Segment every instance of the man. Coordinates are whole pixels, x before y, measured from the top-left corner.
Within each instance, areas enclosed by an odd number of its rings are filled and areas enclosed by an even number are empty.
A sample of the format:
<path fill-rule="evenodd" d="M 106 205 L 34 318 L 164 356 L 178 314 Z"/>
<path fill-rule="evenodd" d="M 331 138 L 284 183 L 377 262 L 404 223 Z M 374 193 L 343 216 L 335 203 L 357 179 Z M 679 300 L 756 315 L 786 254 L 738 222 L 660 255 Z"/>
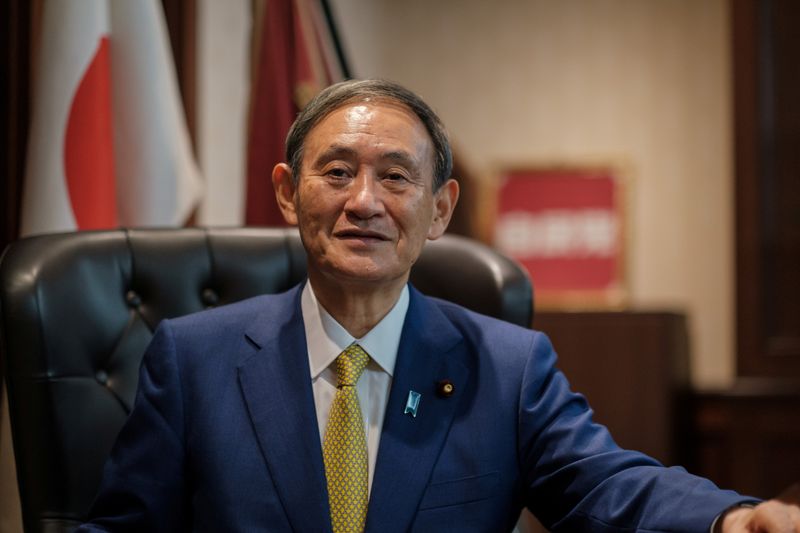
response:
<path fill-rule="evenodd" d="M 301 112 L 287 139 L 287 162 L 275 166 L 273 180 L 280 209 L 289 224 L 297 225 L 308 256 L 308 282 L 281 295 L 265 296 L 161 324 L 143 362 L 136 404 L 109 461 L 88 529 L 151 531 L 506 531 L 512 529 L 522 506 L 528 506 L 548 527 L 558 531 L 711 531 L 785 531 L 800 530 L 800 510 L 773 501 L 748 509 L 752 501 L 677 468 L 665 468 L 644 455 L 619 449 L 603 427 L 594 424 L 584 398 L 569 391 L 565 377 L 555 369 L 555 352 L 543 334 L 481 316 L 449 303 L 425 297 L 408 285 L 409 272 L 426 241 L 443 235 L 458 197 L 458 184 L 449 178 L 452 162 L 446 134 L 438 118 L 419 97 L 388 81 L 350 81 L 327 88 Z"/>

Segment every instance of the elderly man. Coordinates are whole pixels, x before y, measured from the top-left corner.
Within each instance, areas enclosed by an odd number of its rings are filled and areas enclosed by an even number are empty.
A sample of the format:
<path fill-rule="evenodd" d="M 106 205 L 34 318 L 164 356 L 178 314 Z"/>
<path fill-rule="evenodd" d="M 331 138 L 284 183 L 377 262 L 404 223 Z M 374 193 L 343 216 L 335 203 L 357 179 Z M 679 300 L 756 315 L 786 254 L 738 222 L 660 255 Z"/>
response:
<path fill-rule="evenodd" d="M 450 179 L 451 155 L 444 128 L 432 110 L 417 96 L 392 82 L 370 80 L 339 83 L 325 90 L 300 113 L 287 138 L 287 162 L 275 166 L 273 180 L 280 209 L 288 223 L 298 226 L 308 257 L 308 281 L 284 294 L 260 297 L 161 324 L 143 361 L 136 404 L 112 454 L 86 530 L 177 531 L 509 531 L 525 505 L 554 531 L 789 531 L 800 526 L 798 508 L 774 502 L 760 504 L 675 468 L 666 468 L 644 455 L 619 449 L 604 428 L 593 423 L 584 398 L 571 392 L 564 376 L 555 368 L 555 354 L 545 335 L 473 313 L 450 303 L 425 297 L 408 284 L 409 272 L 426 241 L 443 235 L 458 197 L 458 184 Z"/>

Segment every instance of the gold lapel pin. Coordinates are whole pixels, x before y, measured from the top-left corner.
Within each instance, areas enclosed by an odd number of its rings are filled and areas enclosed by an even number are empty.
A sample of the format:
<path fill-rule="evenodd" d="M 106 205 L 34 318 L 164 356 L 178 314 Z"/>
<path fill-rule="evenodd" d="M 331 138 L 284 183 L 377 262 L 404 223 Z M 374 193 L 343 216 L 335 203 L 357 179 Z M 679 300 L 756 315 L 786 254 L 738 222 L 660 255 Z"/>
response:
<path fill-rule="evenodd" d="M 449 379 L 445 379 L 437 382 L 437 396 L 445 398 L 450 397 L 454 394 L 455 390 L 454 384 Z"/>

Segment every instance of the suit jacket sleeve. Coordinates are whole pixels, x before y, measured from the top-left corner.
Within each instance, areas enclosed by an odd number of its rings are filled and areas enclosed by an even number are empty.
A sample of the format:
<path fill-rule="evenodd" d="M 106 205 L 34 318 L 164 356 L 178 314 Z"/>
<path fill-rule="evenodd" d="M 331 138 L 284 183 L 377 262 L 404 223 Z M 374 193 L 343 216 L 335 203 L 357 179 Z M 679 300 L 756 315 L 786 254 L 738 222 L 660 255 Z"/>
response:
<path fill-rule="evenodd" d="M 91 522 L 81 527 L 78 531 L 108 530 L 113 531 L 180 531 L 189 528 L 185 521 L 188 515 L 185 497 L 185 459 L 181 386 L 173 339 L 168 321 L 163 320 L 145 354 L 140 370 L 139 385 L 134 407 L 116 442 L 110 458 L 106 465 L 100 490 L 90 512 Z"/>
<path fill-rule="evenodd" d="M 616 445 L 606 428 L 592 421 L 592 412 L 583 397 L 570 391 L 566 378 L 555 366 L 556 357 L 550 342 L 543 334 L 536 333 L 532 349 L 533 353 L 525 367 L 520 394 L 519 423 L 519 450 L 528 507 L 553 531 L 678 531 L 706 533 L 717 515 L 730 506 L 749 499 L 730 491 L 719 490 L 711 481 L 691 475 L 679 467 L 666 468 L 653 459 L 640 453 L 621 449 Z"/>

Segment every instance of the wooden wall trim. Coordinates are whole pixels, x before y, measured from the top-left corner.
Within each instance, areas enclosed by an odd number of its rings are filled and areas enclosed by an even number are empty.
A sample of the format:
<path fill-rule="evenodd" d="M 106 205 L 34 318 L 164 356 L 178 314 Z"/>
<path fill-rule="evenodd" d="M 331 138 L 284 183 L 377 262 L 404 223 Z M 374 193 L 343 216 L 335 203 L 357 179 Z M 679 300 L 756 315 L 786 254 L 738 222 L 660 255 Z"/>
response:
<path fill-rule="evenodd" d="M 781 0 L 732 0 L 732 15 L 736 196 L 737 339 L 737 373 L 741 376 L 767 376 L 800 378 L 800 229 L 800 183 L 796 178 L 800 171 L 800 108 L 796 103 L 796 95 L 800 90 L 800 75 L 796 67 L 796 59 L 800 53 L 800 38 L 795 29 L 800 22 L 800 3 Z"/>

